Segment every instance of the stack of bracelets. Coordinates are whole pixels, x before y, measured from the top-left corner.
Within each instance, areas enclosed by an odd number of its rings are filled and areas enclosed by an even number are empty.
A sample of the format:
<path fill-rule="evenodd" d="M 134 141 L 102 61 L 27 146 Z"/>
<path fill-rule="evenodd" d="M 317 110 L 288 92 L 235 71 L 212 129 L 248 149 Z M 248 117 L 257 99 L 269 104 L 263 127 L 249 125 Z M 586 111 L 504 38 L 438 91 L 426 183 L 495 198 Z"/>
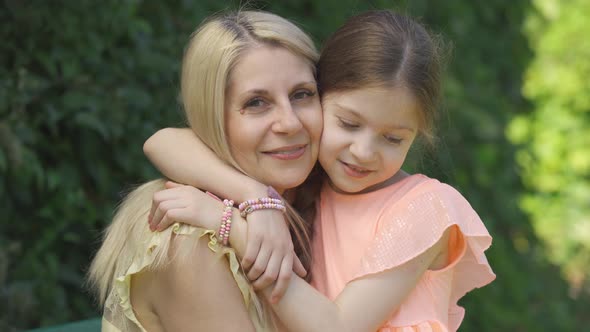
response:
<path fill-rule="evenodd" d="M 250 213 L 257 210 L 264 209 L 276 209 L 281 211 L 284 213 L 286 210 L 285 206 L 282 200 L 275 198 L 266 197 L 252 200 L 247 200 L 239 205 L 240 216 L 245 217 Z"/>
<path fill-rule="evenodd" d="M 231 228 L 232 209 L 234 204 L 233 200 L 224 199 L 223 204 L 224 202 L 224 209 L 221 221 L 219 232 L 219 236 L 221 241 L 223 245 L 227 246 L 229 242 L 229 236 Z"/>
<path fill-rule="evenodd" d="M 242 202 L 239 206 L 240 215 L 244 218 L 249 214 L 255 211 L 265 209 L 275 209 L 285 213 L 286 209 L 284 202 L 278 198 L 265 197 Z M 234 202 L 231 200 L 224 199 L 224 208 L 219 231 L 219 236 L 220 240 L 224 246 L 228 246 L 231 227 L 232 210 Z"/>

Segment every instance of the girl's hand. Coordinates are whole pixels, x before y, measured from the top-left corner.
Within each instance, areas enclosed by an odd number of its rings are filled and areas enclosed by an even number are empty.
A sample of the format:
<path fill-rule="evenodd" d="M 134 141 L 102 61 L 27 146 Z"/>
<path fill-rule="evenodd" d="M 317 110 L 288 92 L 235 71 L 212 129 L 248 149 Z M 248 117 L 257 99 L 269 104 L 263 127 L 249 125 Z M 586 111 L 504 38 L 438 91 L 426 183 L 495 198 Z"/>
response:
<path fill-rule="evenodd" d="M 218 218 L 213 219 L 203 215 L 204 211 L 199 208 L 199 204 L 205 197 L 205 193 L 194 187 L 180 184 L 169 181 L 165 184 L 166 189 L 158 192 L 154 194 L 148 220 L 151 231 L 160 231 L 167 228 L 176 222 L 180 222 L 198 227 L 202 227 L 210 229 L 216 229 L 220 224 L 214 225 L 215 222 L 219 223 L 221 219 L 221 208 Z"/>
<path fill-rule="evenodd" d="M 288 226 L 282 212 L 272 209 L 266 209 L 256 211 L 248 215 L 248 236 L 247 247 L 242 260 L 242 265 L 247 272 L 247 276 L 253 283 L 253 287 L 257 290 L 264 289 L 276 281 L 271 297 L 271 302 L 277 302 L 284 295 L 292 275 L 292 271 L 303 278 L 307 273 L 299 259 L 294 253 L 293 245 Z"/>
<path fill-rule="evenodd" d="M 242 265 L 247 273 L 248 278 L 253 281 L 253 287 L 258 290 L 265 288 L 276 281 L 271 297 L 272 302 L 278 301 L 286 291 L 293 271 L 303 278 L 307 273 L 293 250 L 293 246 L 289 231 L 282 212 L 270 209 L 268 210 L 259 210 L 249 215 L 248 228 L 248 239 L 246 249 L 243 256 Z M 207 194 L 194 187 L 169 181 L 165 185 L 166 189 L 155 193 L 148 219 L 151 231 L 162 231 L 176 222 L 178 222 L 214 230 L 219 227 L 223 207 L 221 201 L 218 215 L 207 217 L 203 215 L 206 209 L 201 209 L 199 204 Z M 235 209 L 233 213 L 239 213 Z"/>

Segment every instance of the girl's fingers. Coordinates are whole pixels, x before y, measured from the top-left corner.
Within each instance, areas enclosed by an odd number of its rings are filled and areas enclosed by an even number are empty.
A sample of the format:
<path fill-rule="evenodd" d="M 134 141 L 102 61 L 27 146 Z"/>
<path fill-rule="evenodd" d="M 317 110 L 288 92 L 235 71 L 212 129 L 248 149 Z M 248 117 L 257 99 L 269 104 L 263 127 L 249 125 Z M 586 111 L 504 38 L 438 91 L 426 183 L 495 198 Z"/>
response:
<path fill-rule="evenodd" d="M 275 304 L 280 300 L 285 293 L 289 285 L 292 275 L 293 271 L 292 270 L 294 261 L 292 255 L 286 255 L 282 261 L 278 277 L 276 280 L 276 283 L 271 294 L 271 303 Z"/>
<path fill-rule="evenodd" d="M 258 255 L 261 248 L 262 242 L 259 237 L 253 237 L 248 239 L 245 253 L 242 259 L 242 267 L 247 271 L 250 269 L 256 260 Z"/>
<path fill-rule="evenodd" d="M 148 222 L 151 224 L 157 209 L 160 203 L 168 199 L 169 199 L 170 193 L 166 190 L 160 190 L 153 194 L 152 198 L 152 202 L 149 214 L 148 215 Z"/>
<path fill-rule="evenodd" d="M 182 194 L 182 188 L 174 188 L 168 189 L 161 190 L 155 193 L 152 198 L 152 203 L 148 217 L 148 223 L 151 225 L 156 217 L 157 211 L 162 202 L 170 200 L 179 198 Z M 161 216 L 157 216 L 158 220 L 162 217 Z"/>
<path fill-rule="evenodd" d="M 263 274 L 253 283 L 253 287 L 257 290 L 264 289 L 269 286 L 275 282 L 278 276 L 281 266 L 283 260 L 283 255 L 278 255 L 275 253 L 273 253 L 266 266 Z"/>
<path fill-rule="evenodd" d="M 298 256 L 293 252 L 292 255 L 294 257 L 293 260 L 293 272 L 295 272 L 299 277 L 304 278 L 307 274 L 307 272 L 300 260 Z"/>
<path fill-rule="evenodd" d="M 180 187 L 182 187 L 185 185 L 181 184 L 171 181 L 166 181 L 165 186 L 168 190 L 169 189 Z"/>
<path fill-rule="evenodd" d="M 269 261 L 271 257 L 272 252 L 264 247 L 259 251 L 259 252 L 254 263 L 248 272 L 247 276 L 248 276 L 249 280 L 253 281 L 258 279 L 265 271 L 267 267 Z"/>
<path fill-rule="evenodd" d="M 150 225 L 150 229 L 153 231 L 154 230 L 167 228 L 161 226 L 163 219 L 170 210 L 175 209 L 183 208 L 187 205 L 182 200 L 178 199 L 170 199 L 172 200 L 167 200 L 159 203 L 155 210 L 154 214 L 151 219 Z"/>
<path fill-rule="evenodd" d="M 183 206 L 177 208 L 169 209 L 163 217 L 161 221 L 155 228 L 157 231 L 161 231 L 169 227 L 173 224 L 177 222 L 185 223 L 186 224 L 190 224 L 189 221 L 193 220 L 190 210 Z"/>

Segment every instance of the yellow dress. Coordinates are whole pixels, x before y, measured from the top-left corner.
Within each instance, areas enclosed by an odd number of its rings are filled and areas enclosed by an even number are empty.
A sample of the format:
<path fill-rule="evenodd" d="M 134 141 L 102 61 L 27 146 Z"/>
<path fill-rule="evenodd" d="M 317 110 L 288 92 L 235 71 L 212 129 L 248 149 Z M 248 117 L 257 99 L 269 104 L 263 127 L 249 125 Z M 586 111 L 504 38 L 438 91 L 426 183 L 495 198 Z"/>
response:
<path fill-rule="evenodd" d="M 150 267 L 156 259 L 154 249 L 167 243 L 163 241 L 171 241 L 174 235 L 191 237 L 198 241 L 205 236 L 208 241 L 208 246 L 213 254 L 220 254 L 220 259 L 224 257 L 229 260 L 230 269 L 243 297 L 244 302 L 248 310 L 251 319 L 257 331 L 268 331 L 270 324 L 262 321 L 261 315 L 253 303 L 256 299 L 256 295 L 242 271 L 234 250 L 230 248 L 223 246 L 218 242 L 214 231 L 177 223 L 162 232 L 148 232 L 145 240 L 135 252 L 123 253 L 122 257 L 127 255 L 130 263 L 126 273 L 116 276 L 104 306 L 102 321 L 102 332 L 147 332 L 134 314 L 130 295 L 132 277 Z"/>

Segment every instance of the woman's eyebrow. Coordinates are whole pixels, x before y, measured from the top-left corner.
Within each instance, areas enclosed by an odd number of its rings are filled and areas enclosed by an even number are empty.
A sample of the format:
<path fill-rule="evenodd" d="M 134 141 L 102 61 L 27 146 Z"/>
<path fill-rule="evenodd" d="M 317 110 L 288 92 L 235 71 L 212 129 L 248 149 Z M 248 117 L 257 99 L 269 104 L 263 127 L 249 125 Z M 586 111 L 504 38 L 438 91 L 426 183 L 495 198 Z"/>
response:
<path fill-rule="evenodd" d="M 251 95 L 270 95 L 271 93 L 269 90 L 257 88 L 253 88 L 245 91 L 240 94 L 240 96 Z M 304 81 L 296 84 L 292 86 L 291 90 L 307 86 L 312 85 L 316 88 L 317 84 L 315 81 Z"/>
<path fill-rule="evenodd" d="M 269 94 L 269 91 L 264 89 L 252 89 L 247 91 L 244 93 L 259 94 Z"/>
<path fill-rule="evenodd" d="M 315 81 L 303 81 L 305 82 L 301 82 L 294 85 L 293 87 L 296 88 L 309 85 L 317 86 L 317 82 Z"/>
<path fill-rule="evenodd" d="M 268 90 L 264 89 L 261 89 L 256 88 L 248 90 L 247 90 L 239 94 L 239 97 L 242 98 L 245 96 L 254 95 L 262 95 L 266 96 L 270 95 L 270 92 Z"/>

